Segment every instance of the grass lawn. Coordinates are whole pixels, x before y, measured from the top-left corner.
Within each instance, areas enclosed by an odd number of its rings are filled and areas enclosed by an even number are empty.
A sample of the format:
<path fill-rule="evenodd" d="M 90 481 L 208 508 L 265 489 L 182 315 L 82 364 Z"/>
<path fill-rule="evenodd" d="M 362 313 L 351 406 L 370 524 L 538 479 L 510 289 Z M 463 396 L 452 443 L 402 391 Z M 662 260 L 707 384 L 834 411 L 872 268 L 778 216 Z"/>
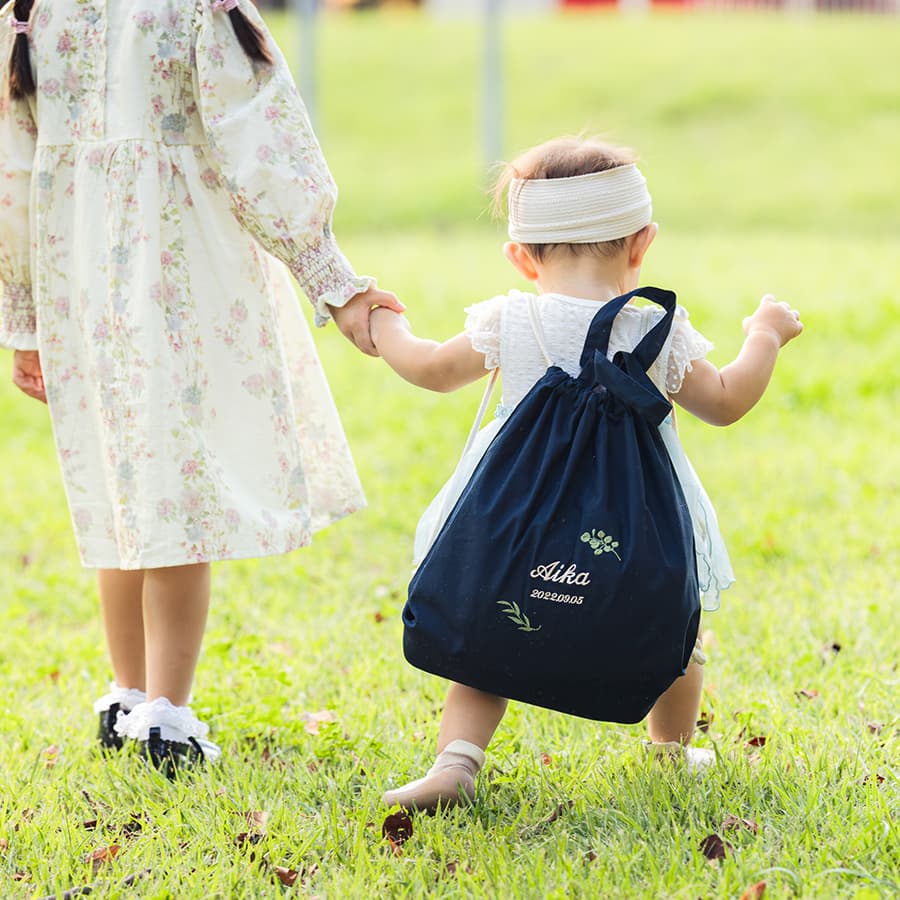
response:
<path fill-rule="evenodd" d="M 719 431 L 681 416 L 683 441 L 717 507 L 739 581 L 704 625 L 713 632 L 698 745 L 716 748 L 720 764 L 704 782 L 642 758 L 640 726 L 602 725 L 513 704 L 492 748 L 475 809 L 415 820 L 414 835 L 394 852 L 382 835 L 381 790 L 421 773 L 430 764 L 444 685 L 403 663 L 400 620 L 415 520 L 454 465 L 479 398 L 479 385 L 450 396 L 429 395 L 402 384 L 379 361 L 361 358 L 332 328 L 316 334 L 368 494 L 370 508 L 322 534 L 313 547 L 287 557 L 220 565 L 194 705 L 226 752 L 219 768 L 171 786 L 127 754 L 105 762 L 95 750 L 92 702 L 109 680 L 91 574 L 78 565 L 45 410 L 0 381 L 0 669 L 4 685 L 0 737 L 0 897 L 40 897 L 94 882 L 101 897 L 274 897 L 286 892 L 274 867 L 299 872 L 292 891 L 329 898 L 410 896 L 732 898 L 765 880 L 765 897 L 886 899 L 898 893 L 898 582 L 900 578 L 900 285 L 899 104 L 886 67 L 900 45 L 900 19 L 698 14 L 648 17 L 570 16 L 514 22 L 507 38 L 507 152 L 562 132 L 602 132 L 639 148 L 662 230 L 647 260 L 644 282 L 673 287 L 724 365 L 741 345 L 740 321 L 769 289 L 801 309 L 808 331 L 782 354 L 769 397 L 736 427 Z M 419 332 L 443 338 L 462 328 L 464 305 L 519 285 L 499 252 L 504 234 L 485 217 L 477 96 L 478 33 L 468 23 L 433 23 L 415 15 L 326 17 L 322 27 L 320 122 L 325 148 L 342 191 L 337 227 L 348 256 L 406 299 Z M 709 862 L 699 847 L 713 833 L 729 843 L 726 858 Z M 103 862 L 88 855 L 116 845 Z M 291 31 L 276 21 L 290 53 Z"/>

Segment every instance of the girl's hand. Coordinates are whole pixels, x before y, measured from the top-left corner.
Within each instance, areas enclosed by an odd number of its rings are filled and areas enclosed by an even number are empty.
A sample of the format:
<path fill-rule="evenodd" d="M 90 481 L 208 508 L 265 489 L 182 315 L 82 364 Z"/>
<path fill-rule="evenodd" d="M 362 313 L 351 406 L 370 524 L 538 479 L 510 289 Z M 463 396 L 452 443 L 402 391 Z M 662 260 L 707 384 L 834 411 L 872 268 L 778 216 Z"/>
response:
<path fill-rule="evenodd" d="M 800 320 L 799 312 L 785 302 L 776 302 L 773 295 L 768 294 L 763 297 L 757 310 L 750 316 L 743 319 L 743 329 L 748 336 L 757 332 L 768 332 L 776 338 L 779 348 L 798 336 L 803 330 L 803 325 Z"/>
<path fill-rule="evenodd" d="M 401 314 L 406 308 L 393 293 L 372 288 L 351 298 L 343 307 L 330 309 L 337 326 L 344 336 L 366 355 L 379 356 L 370 334 L 370 317 L 373 307 L 380 306 Z"/>
<path fill-rule="evenodd" d="M 38 351 L 29 351 L 15 350 L 13 358 L 13 370 L 12 379 L 14 384 L 27 395 L 42 402 L 47 402 L 42 370 Z"/>

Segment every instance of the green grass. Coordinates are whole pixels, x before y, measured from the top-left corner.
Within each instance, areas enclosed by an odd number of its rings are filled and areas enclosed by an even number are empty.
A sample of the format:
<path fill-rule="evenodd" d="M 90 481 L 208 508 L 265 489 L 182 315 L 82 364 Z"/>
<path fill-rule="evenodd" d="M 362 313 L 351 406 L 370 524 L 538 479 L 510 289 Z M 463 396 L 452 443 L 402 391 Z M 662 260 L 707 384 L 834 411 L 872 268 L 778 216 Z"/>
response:
<path fill-rule="evenodd" d="M 896 163 L 900 149 L 900 110 L 881 61 L 893 58 L 900 30 L 893 19 L 690 16 L 566 18 L 512 24 L 508 46 L 509 151 L 563 131 L 600 130 L 641 150 L 662 226 L 643 280 L 676 288 L 698 327 L 718 344 L 712 360 L 727 363 L 741 342 L 740 320 L 769 289 L 801 308 L 808 331 L 784 352 L 766 401 L 733 429 L 715 430 L 681 416 L 682 438 L 717 507 L 739 580 L 706 624 L 715 634 L 703 704 L 713 723 L 697 743 L 718 750 L 721 764 L 704 783 L 641 759 L 641 727 L 598 725 L 514 704 L 495 741 L 475 810 L 419 819 L 398 857 L 381 837 L 380 791 L 421 772 L 430 762 L 444 686 L 402 662 L 400 616 L 417 516 L 454 465 L 481 389 L 431 396 L 399 383 L 378 361 L 361 358 L 330 329 L 317 336 L 369 497 L 370 509 L 324 533 L 312 548 L 287 557 L 219 565 L 195 704 L 227 751 L 222 766 L 185 784 L 164 784 L 127 755 L 105 763 L 94 751 L 91 703 L 109 679 L 91 574 L 78 567 L 45 410 L 0 383 L 0 673 L 4 689 L 0 738 L 0 897 L 36 897 L 99 880 L 109 897 L 276 897 L 287 889 L 273 883 L 274 864 L 303 871 L 293 891 L 331 898 L 401 896 L 736 898 L 754 882 L 767 881 L 766 897 L 881 899 L 898 893 L 897 583 L 900 578 L 900 377 L 895 359 L 900 313 Z M 464 305 L 517 285 L 499 251 L 503 233 L 485 221 L 475 104 L 477 36 L 471 27 L 401 16 L 328 18 L 323 25 L 323 135 L 342 193 L 338 228 L 351 259 L 405 297 L 418 330 L 440 338 L 461 328 Z M 735 847 L 725 860 L 710 864 L 697 848 L 714 831 Z M 240 840 L 249 810 L 269 812 L 266 834 L 256 843 Z M 93 875 L 84 854 L 115 842 L 121 851 Z M 302 713 L 330 709 L 337 720 L 307 734 Z M 759 833 L 721 831 L 728 814 L 757 821 Z M 150 874 L 129 890 L 115 885 L 147 868 Z"/>

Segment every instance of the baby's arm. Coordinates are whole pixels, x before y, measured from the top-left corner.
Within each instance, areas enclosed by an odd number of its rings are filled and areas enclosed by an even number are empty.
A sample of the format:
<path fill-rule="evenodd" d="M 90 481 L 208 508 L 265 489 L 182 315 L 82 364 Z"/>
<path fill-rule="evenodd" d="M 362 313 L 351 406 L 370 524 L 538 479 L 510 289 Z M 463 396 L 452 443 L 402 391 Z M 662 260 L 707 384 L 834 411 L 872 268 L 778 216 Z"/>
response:
<path fill-rule="evenodd" d="M 474 350 L 469 337 L 463 333 L 443 343 L 419 338 L 414 335 L 406 318 L 386 308 L 376 308 L 371 315 L 371 335 L 379 353 L 395 372 L 414 385 L 438 392 L 450 392 L 479 379 L 487 373 L 484 354 Z"/>
<path fill-rule="evenodd" d="M 775 302 L 771 295 L 766 295 L 755 312 L 742 322 L 747 337 L 736 359 L 720 371 L 706 360 L 695 361 L 691 371 L 685 374 L 681 390 L 672 397 L 681 406 L 694 415 L 713 425 L 728 425 L 737 421 L 755 405 L 763 394 L 770 380 L 780 348 L 803 331 L 798 312 L 785 303 Z"/>

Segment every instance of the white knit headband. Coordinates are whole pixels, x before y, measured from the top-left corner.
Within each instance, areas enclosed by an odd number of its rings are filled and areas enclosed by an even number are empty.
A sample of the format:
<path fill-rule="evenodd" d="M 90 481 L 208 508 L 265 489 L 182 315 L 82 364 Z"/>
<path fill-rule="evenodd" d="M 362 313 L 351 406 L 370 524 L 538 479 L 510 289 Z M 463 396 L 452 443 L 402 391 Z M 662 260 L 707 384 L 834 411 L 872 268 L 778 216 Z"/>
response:
<path fill-rule="evenodd" d="M 543 179 L 516 179 L 511 182 L 509 193 L 509 222 L 508 233 L 511 240 L 523 243 L 589 243 L 609 241 L 635 234 L 652 221 L 652 204 L 645 179 L 635 164 L 629 164 L 601 172 L 565 178 Z"/>

